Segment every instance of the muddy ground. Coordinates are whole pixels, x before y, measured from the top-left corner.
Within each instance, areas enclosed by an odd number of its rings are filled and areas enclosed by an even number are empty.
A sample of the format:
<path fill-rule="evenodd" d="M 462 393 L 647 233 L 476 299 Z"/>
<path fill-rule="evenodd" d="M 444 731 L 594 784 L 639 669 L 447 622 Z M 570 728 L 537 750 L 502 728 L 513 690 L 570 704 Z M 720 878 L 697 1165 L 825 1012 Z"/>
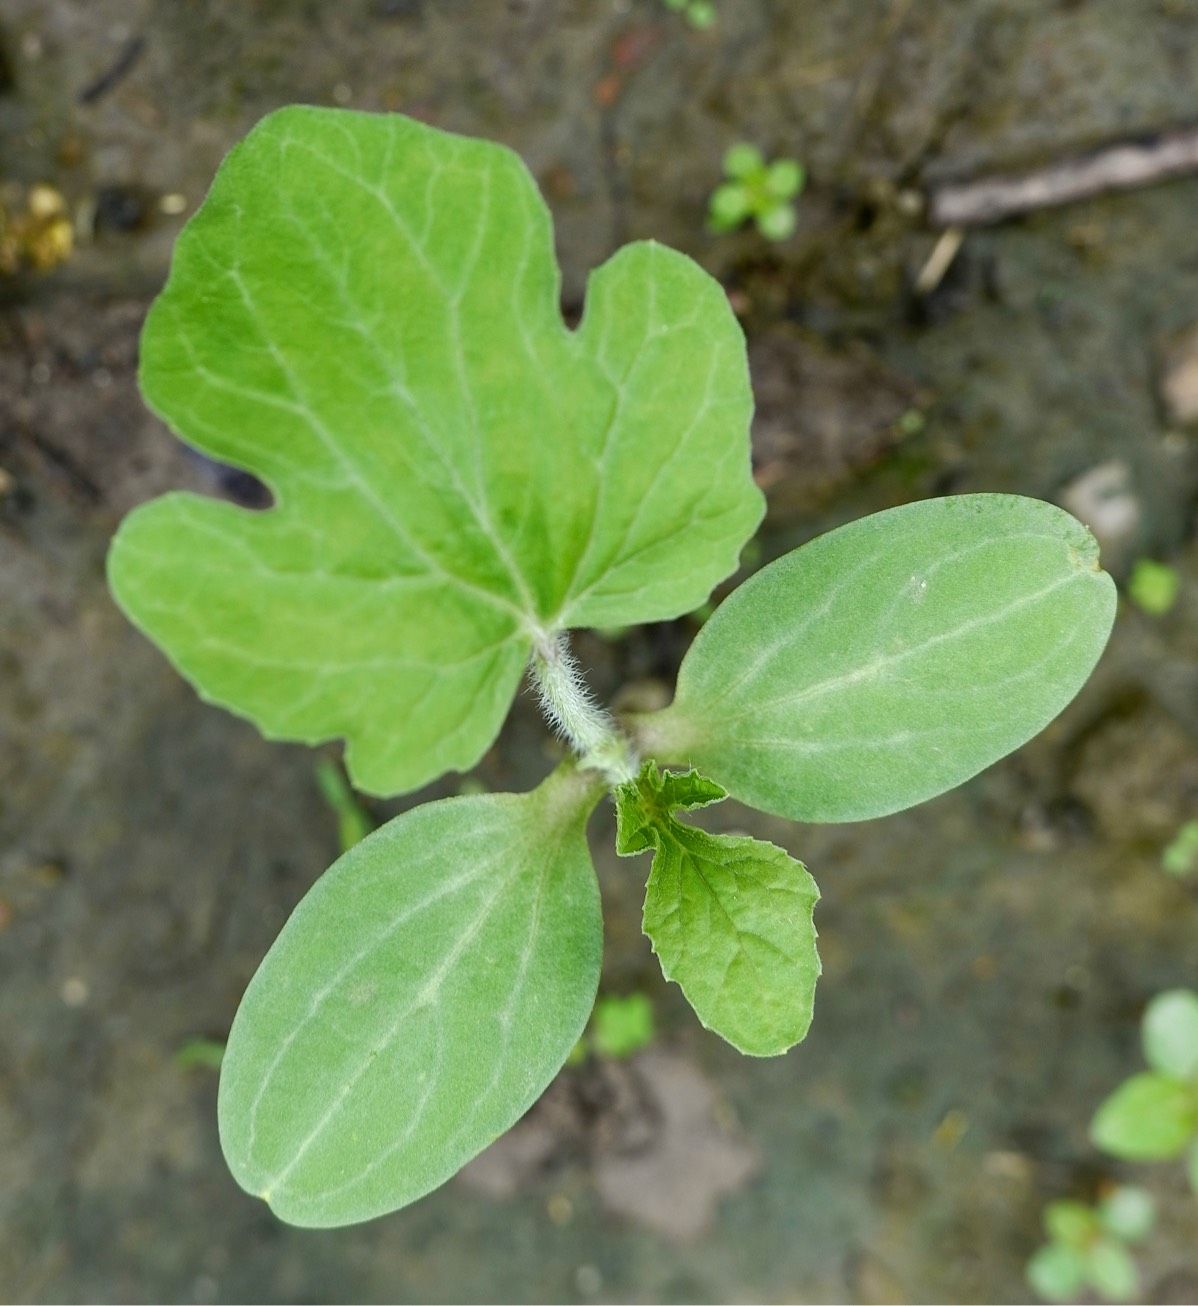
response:
<path fill-rule="evenodd" d="M 1198 438 L 1174 400 L 1198 312 L 1198 179 L 1182 178 L 972 231 L 933 292 L 913 288 L 937 240 L 919 205 L 936 183 L 1044 163 L 1198 121 L 1198 0 L 717 0 L 717 25 L 701 33 L 655 0 L 343 0 L 5 0 L 0 10 L 0 183 L 12 214 L 37 182 L 59 190 L 77 227 L 74 252 L 52 271 L 21 268 L 0 280 L 0 1296 L 13 1301 L 1021 1300 L 1044 1202 L 1134 1176 L 1158 1196 L 1163 1218 L 1140 1255 L 1147 1301 L 1198 1297 L 1198 1207 L 1175 1167 L 1121 1167 L 1090 1147 L 1085 1126 L 1099 1100 L 1140 1065 L 1136 1021 L 1152 993 L 1198 981 L 1198 889 L 1159 870 L 1161 848 L 1198 809 Z M 335 821 L 317 794 L 310 751 L 264 743 L 250 727 L 202 703 L 115 611 L 102 580 L 106 543 L 123 511 L 166 486 L 242 491 L 185 452 L 140 405 L 135 386 L 137 331 L 178 232 L 224 152 L 262 112 L 293 100 L 397 111 L 513 145 L 537 174 L 556 216 L 566 311 L 578 309 L 588 271 L 627 239 L 651 235 L 689 252 L 724 281 L 746 325 L 757 388 L 756 464 L 772 508 L 760 541 L 766 558 L 861 512 L 944 491 L 1012 490 L 1070 502 L 1104 525 L 1108 562 L 1120 575 L 1146 554 L 1178 569 L 1182 596 L 1162 619 L 1123 603 L 1111 649 L 1085 693 L 1045 735 L 959 791 L 911 813 L 859 826 L 805 828 L 720 808 L 719 821 L 784 843 L 819 879 L 823 977 L 812 1036 L 785 1059 L 746 1061 L 703 1032 L 658 971 L 638 928 L 643 863 L 615 863 L 606 812 L 593 828 L 608 921 L 607 989 L 649 993 L 662 1029 L 656 1046 L 633 1062 L 567 1071 L 513 1137 L 416 1207 L 361 1228 L 312 1234 L 284 1227 L 229 1179 L 216 1144 L 214 1073 L 175 1060 L 193 1037 L 223 1038 L 244 986 L 289 910 L 336 853 Z M 707 234 L 703 214 L 725 147 L 740 139 L 803 161 L 811 176 L 791 241 Z M 691 630 L 680 623 L 580 648 L 605 699 L 624 681 L 668 681 Z M 530 705 L 523 700 L 479 773 L 487 785 L 528 788 L 552 763 Z"/>

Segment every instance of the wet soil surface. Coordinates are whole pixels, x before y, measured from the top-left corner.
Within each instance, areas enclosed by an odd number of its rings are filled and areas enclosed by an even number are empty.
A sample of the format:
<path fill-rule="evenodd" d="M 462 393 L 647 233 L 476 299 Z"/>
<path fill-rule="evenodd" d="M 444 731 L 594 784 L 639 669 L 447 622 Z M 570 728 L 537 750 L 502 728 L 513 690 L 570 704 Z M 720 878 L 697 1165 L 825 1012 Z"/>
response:
<path fill-rule="evenodd" d="M 57 269 L 0 276 L 0 1296 L 33 1301 L 648 1300 L 1021 1300 L 1044 1202 L 1134 1175 L 1158 1196 L 1163 1218 L 1141 1254 L 1146 1300 L 1186 1301 L 1198 1296 L 1198 1206 L 1174 1167 L 1119 1167 L 1089 1146 L 1085 1126 L 1099 1100 L 1140 1065 L 1136 1022 L 1152 993 L 1198 982 L 1198 887 L 1162 874 L 1160 851 L 1198 808 L 1198 439 L 1186 398 L 1198 360 L 1198 179 L 1178 179 L 972 232 L 934 290 L 914 289 L 939 236 L 921 219 L 920 198 L 940 180 L 1025 168 L 1198 121 L 1198 0 L 816 0 L 717 0 L 717 25 L 700 33 L 655 0 L 351 0 L 335 6 L 300 0 L 7 0 L 0 12 L 0 185 L 11 214 L 37 182 L 55 186 L 75 216 L 76 249 Z M 578 311 L 588 271 L 627 239 L 651 236 L 686 250 L 722 279 L 745 323 L 760 403 L 754 456 L 771 511 L 760 541 L 766 559 L 859 513 L 944 491 L 1011 490 L 1064 501 L 1093 522 L 1116 573 L 1148 554 L 1178 569 L 1182 595 L 1162 619 L 1123 603 L 1110 652 L 1080 699 L 1040 739 L 957 792 L 907 814 L 853 827 L 799 827 L 724 806 L 711 819 L 776 841 L 807 862 L 824 890 L 818 918 L 825 971 L 811 1037 L 784 1059 L 744 1060 L 702 1031 L 657 970 L 638 925 L 645 864 L 615 859 L 605 810 L 592 830 L 607 914 L 606 989 L 649 993 L 662 1026 L 658 1044 L 630 1062 L 569 1069 L 523 1123 L 454 1182 L 410 1209 L 356 1230 L 288 1230 L 228 1178 L 215 1134 L 215 1074 L 175 1061 L 189 1039 L 224 1037 L 243 988 L 290 909 L 336 853 L 336 822 L 319 797 L 309 750 L 264 743 L 248 725 L 203 704 L 116 612 L 103 585 L 104 550 L 123 511 L 171 485 L 238 498 L 248 488 L 189 455 L 141 406 L 135 387 L 137 333 L 178 231 L 226 149 L 265 111 L 293 100 L 397 111 L 513 145 L 538 176 L 556 216 L 565 311 Z M 811 175 L 791 241 L 706 234 L 704 212 L 726 146 L 741 139 L 802 160 Z M 666 688 L 693 628 L 676 622 L 612 642 L 581 640 L 599 694 Z M 523 698 L 479 774 L 490 787 L 527 788 L 551 766 L 551 749 Z"/>

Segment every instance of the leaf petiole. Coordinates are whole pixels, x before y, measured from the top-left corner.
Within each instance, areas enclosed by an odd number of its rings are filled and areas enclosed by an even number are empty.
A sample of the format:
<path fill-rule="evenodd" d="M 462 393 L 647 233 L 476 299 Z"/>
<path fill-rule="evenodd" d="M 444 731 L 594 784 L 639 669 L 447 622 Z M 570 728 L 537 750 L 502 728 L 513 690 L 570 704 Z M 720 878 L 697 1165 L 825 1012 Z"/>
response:
<path fill-rule="evenodd" d="M 631 781 L 637 773 L 637 760 L 630 742 L 619 730 L 609 713 L 595 702 L 570 651 L 565 631 L 537 639 L 530 659 L 529 672 L 546 720 L 569 743 L 584 767 L 601 771 L 613 787 Z"/>

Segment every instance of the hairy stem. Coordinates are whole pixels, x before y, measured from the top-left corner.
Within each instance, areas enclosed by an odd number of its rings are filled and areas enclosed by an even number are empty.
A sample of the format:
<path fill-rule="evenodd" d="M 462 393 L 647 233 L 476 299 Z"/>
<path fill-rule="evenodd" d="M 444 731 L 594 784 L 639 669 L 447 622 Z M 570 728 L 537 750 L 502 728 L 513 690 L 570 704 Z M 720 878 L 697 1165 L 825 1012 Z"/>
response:
<path fill-rule="evenodd" d="M 570 652 L 566 633 L 560 632 L 536 642 L 530 662 L 530 673 L 544 715 L 553 728 L 568 741 L 584 766 L 601 771 L 613 786 L 631 779 L 636 775 L 636 763 L 630 742 L 619 731 L 612 717 L 594 701 Z"/>

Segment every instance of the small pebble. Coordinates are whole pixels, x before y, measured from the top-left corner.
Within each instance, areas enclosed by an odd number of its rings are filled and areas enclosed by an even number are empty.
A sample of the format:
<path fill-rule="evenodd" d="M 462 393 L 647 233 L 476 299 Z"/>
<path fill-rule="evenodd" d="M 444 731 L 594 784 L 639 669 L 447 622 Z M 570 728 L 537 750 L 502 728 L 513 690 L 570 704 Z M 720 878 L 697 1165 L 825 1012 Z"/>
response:
<path fill-rule="evenodd" d="M 580 1294 L 586 1297 L 593 1297 L 598 1295 L 602 1288 L 603 1282 L 602 1273 L 593 1265 L 588 1263 L 579 1266 L 575 1273 L 575 1283 Z"/>
<path fill-rule="evenodd" d="M 1161 382 L 1161 395 L 1170 423 L 1177 426 L 1186 426 L 1198 422 L 1198 323 L 1194 323 L 1168 340 L 1164 346 Z"/>
<path fill-rule="evenodd" d="M 1104 566 L 1129 564 L 1134 553 L 1142 517 L 1142 509 L 1134 488 L 1131 468 L 1122 460 L 1112 460 L 1093 467 L 1063 487 L 1058 496 L 1058 503 L 1091 529 L 1104 555 Z"/>

